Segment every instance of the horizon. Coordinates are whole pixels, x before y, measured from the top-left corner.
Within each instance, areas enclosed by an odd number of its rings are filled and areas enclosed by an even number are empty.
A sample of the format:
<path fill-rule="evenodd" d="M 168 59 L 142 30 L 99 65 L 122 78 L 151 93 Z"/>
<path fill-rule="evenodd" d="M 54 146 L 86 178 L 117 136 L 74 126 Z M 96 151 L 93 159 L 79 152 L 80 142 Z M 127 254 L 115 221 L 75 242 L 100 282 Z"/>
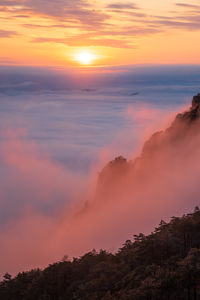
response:
<path fill-rule="evenodd" d="M 98 250 L 102 248 L 114 252 L 123 241 L 142 231 L 147 234 L 163 219 L 168 220 L 174 214 L 179 216 L 199 205 L 199 183 L 200 169 L 198 165 L 200 138 L 198 127 L 200 120 L 196 107 L 190 108 L 192 97 L 200 93 L 200 4 L 198 0 L 134 0 L 56 0 L 1 0 L 0 8 L 0 155 L 0 277 L 6 272 L 14 274 L 21 271 L 46 266 L 66 255 L 79 256 L 94 248 Z M 108 173 L 110 181 L 99 185 L 99 175 L 109 163 L 119 156 L 127 158 L 129 167 L 127 173 L 122 169 Z M 192 111 L 197 120 L 195 124 L 186 121 Z M 153 134 L 152 145 L 147 142 Z M 176 125 L 165 133 L 172 123 Z M 176 115 L 185 112 L 181 118 Z"/>
<path fill-rule="evenodd" d="M 199 54 L 200 48 L 197 42 L 200 29 L 199 22 L 199 14 L 200 6 L 198 0 L 188 1 L 176 1 L 168 0 L 163 3 L 157 0 L 127 1 L 123 2 L 111 0 L 107 1 L 74 0 L 72 4 L 64 0 L 60 0 L 56 6 L 48 0 L 44 2 L 27 0 L 23 1 L 13 1 L 5 0 L 0 4 L 0 8 L 2 12 L 0 38 L 2 42 L 0 59 L 2 64 L 45 65 L 73 66 L 80 67 L 85 64 L 89 66 L 96 65 L 119 65 L 139 63 L 189 63 L 200 64 Z"/>

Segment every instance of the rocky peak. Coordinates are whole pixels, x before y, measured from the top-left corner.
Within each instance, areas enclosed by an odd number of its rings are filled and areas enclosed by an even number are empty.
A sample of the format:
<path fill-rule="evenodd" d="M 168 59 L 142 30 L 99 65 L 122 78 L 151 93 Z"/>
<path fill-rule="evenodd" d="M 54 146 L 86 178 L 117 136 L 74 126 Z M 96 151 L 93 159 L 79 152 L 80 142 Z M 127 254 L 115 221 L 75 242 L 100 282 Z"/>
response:
<path fill-rule="evenodd" d="M 193 97 L 192 102 L 192 106 L 186 111 L 177 115 L 175 119 L 169 128 L 163 131 L 158 132 L 154 133 L 144 145 L 142 150 L 141 155 L 132 161 L 128 161 L 121 156 L 118 157 L 109 163 L 107 165 L 100 174 L 98 183 L 100 183 L 103 187 L 111 185 L 111 182 L 115 183 L 122 178 L 128 173 L 139 170 L 142 170 L 143 166 L 153 166 L 150 164 L 151 160 L 156 160 L 157 157 L 165 159 L 167 150 L 169 154 L 171 153 L 175 154 L 173 149 L 177 149 L 177 154 L 178 152 L 179 146 L 182 150 L 183 145 L 188 143 L 188 139 L 196 137 L 200 134 L 200 93 Z"/>
<path fill-rule="evenodd" d="M 199 109 L 200 103 L 200 93 L 198 94 L 197 95 L 193 97 L 192 102 L 192 109 L 196 109 L 198 107 Z"/>
<path fill-rule="evenodd" d="M 198 119 L 200 119 L 200 93 L 193 97 L 192 101 L 192 105 L 188 111 L 181 113 L 176 116 L 175 120 L 172 124 L 171 128 L 174 128 L 174 125 L 177 126 L 177 121 L 182 121 L 186 124 L 194 121 Z"/>

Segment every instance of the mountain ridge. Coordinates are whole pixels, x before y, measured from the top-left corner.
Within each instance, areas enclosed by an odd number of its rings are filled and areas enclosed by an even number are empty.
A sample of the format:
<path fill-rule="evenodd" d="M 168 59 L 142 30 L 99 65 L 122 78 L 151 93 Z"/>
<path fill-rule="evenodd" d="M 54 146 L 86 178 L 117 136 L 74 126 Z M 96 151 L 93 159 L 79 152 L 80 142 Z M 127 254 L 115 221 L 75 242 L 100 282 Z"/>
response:
<path fill-rule="evenodd" d="M 159 131 L 154 133 L 144 144 L 140 155 L 133 159 L 129 161 L 121 155 L 117 157 L 106 165 L 100 173 L 97 185 L 97 190 L 99 190 L 102 185 L 104 186 L 114 180 L 118 178 L 118 174 L 128 173 L 131 169 L 132 173 L 141 168 L 141 166 L 146 159 L 150 156 L 154 157 L 158 151 L 160 152 L 165 148 L 167 144 L 172 143 L 176 146 L 179 143 L 187 142 L 187 137 L 191 137 L 193 135 L 200 134 L 200 93 L 193 97 L 191 105 L 189 109 L 182 113 L 177 114 L 174 120 L 169 127 L 165 130 Z M 114 177 L 111 181 L 110 177 Z M 112 173 L 109 175 L 109 171 Z"/>

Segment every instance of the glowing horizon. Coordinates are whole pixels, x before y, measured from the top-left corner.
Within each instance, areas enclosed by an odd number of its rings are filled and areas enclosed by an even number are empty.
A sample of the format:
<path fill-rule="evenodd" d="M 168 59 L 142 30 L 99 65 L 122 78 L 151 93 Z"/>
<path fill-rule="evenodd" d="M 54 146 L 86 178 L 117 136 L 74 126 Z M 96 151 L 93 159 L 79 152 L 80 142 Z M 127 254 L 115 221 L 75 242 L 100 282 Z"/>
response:
<path fill-rule="evenodd" d="M 7 0 L 0 4 L 1 14 L 0 21 L 1 25 L 0 36 L 1 41 L 0 64 L 76 66 L 77 62 L 73 58 L 83 47 L 87 53 L 93 53 L 100 58 L 92 60 L 97 66 L 108 65 L 147 64 L 195 64 L 200 63 L 200 43 L 198 43 L 200 27 L 199 18 L 200 5 L 197 0 L 189 1 L 176 1 L 168 0 L 161 4 L 158 0 L 127 1 L 123 2 L 111 0 L 107 1 L 78 0 L 73 0 L 73 5 L 63 0 L 58 0 L 56 7 L 48 0 L 44 2 L 27 0 L 23 1 L 19 0 L 13 1 Z M 93 64 L 91 59 L 89 65 Z"/>

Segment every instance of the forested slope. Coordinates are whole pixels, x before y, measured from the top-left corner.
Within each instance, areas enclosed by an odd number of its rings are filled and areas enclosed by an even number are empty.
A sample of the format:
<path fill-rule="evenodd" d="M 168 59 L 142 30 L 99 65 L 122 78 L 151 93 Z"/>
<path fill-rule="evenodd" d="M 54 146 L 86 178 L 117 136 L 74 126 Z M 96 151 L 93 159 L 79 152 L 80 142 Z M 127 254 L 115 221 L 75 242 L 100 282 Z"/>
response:
<path fill-rule="evenodd" d="M 113 299 L 129 300 L 132 299 L 191 299 L 200 299 L 200 212 L 197 206 L 194 213 L 185 215 L 181 218 L 173 217 L 167 225 L 163 220 L 154 232 L 147 236 L 141 234 L 133 237 L 133 241 L 128 240 L 116 254 L 112 254 L 102 250 L 100 252 L 92 251 L 79 258 L 72 261 L 67 260 L 50 265 L 44 270 L 33 270 L 29 272 L 19 273 L 15 278 L 11 279 L 8 273 L 5 275 L 4 279 L 0 284 L 0 299 L 3 300 L 36 300 L 49 299 L 53 300 L 80 299 L 91 300 L 100 299 L 104 300 Z"/>

